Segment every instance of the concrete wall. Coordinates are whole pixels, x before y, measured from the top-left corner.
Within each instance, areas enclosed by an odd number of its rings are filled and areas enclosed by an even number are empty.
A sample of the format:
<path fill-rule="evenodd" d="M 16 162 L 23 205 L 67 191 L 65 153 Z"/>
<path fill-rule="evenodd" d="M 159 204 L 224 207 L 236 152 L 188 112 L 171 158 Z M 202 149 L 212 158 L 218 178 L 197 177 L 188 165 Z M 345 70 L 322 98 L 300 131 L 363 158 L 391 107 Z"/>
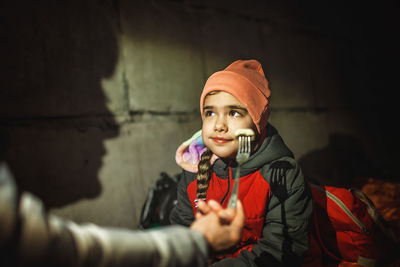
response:
<path fill-rule="evenodd" d="M 123 0 L 55 1 L 11 1 L 2 5 L 1 49 L 4 69 L 0 100 L 1 157 L 9 163 L 21 189 L 32 191 L 43 199 L 47 207 L 56 213 L 80 222 L 90 221 L 103 225 L 136 228 L 147 191 L 163 171 L 175 176 L 180 171 L 173 160 L 176 147 L 201 127 L 198 103 L 203 84 L 210 74 L 225 67 L 236 59 L 256 58 L 262 63 L 272 87 L 271 123 L 276 126 L 309 178 L 327 183 L 346 184 L 358 175 L 395 179 L 397 147 L 393 145 L 394 138 L 393 123 L 395 119 L 394 89 L 398 88 L 391 65 L 397 45 L 392 31 L 395 27 L 397 10 L 393 2 L 383 1 L 377 6 L 364 6 L 338 1 L 328 4 L 312 1 L 305 4 L 298 1 L 269 3 L 265 1 L 133 1 Z"/>

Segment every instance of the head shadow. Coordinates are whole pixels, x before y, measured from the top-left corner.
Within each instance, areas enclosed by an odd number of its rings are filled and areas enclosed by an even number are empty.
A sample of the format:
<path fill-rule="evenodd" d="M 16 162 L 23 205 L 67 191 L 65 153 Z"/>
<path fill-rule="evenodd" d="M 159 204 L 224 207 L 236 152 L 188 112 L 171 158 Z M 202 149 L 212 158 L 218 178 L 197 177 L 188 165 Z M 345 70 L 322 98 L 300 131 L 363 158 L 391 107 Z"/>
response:
<path fill-rule="evenodd" d="M 322 185 L 345 187 L 351 185 L 355 178 L 360 177 L 368 177 L 375 173 L 371 165 L 370 160 L 366 153 L 362 144 L 358 139 L 350 135 L 335 133 L 330 136 L 329 145 L 321 149 L 312 151 L 300 158 L 298 161 L 307 180 L 314 183 Z"/>
<path fill-rule="evenodd" d="M 72 1 L 54 2 L 49 0 L 34 2 L 25 0 L 17 4 L 10 1 L 2 4 L 2 21 L 5 37 L 1 47 L 3 56 L 2 64 L 6 72 L 3 88 L 0 93 L 0 160 L 6 161 L 15 177 L 20 191 L 29 191 L 40 197 L 48 208 L 64 206 L 84 198 L 94 198 L 100 195 L 102 189 L 98 176 L 102 163 L 102 158 L 106 153 L 104 140 L 117 136 L 120 131 L 112 113 L 106 105 L 107 100 L 100 81 L 113 75 L 119 54 L 116 33 L 116 21 L 112 4 L 105 1 Z"/>

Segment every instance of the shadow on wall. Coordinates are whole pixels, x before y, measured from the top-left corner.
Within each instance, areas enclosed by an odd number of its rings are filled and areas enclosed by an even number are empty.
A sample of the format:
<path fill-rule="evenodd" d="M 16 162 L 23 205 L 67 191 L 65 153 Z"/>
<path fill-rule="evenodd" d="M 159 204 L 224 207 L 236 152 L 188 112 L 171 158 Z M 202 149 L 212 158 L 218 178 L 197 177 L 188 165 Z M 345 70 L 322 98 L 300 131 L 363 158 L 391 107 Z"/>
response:
<path fill-rule="evenodd" d="M 299 163 L 302 169 L 303 173 L 307 180 L 314 183 L 324 185 L 344 187 L 350 186 L 356 177 L 373 177 L 373 175 L 377 175 L 376 171 L 372 167 L 370 161 L 367 157 L 361 142 L 352 136 L 340 134 L 334 134 L 330 136 L 330 142 L 328 147 L 318 150 L 312 151 L 299 159 Z"/>
<path fill-rule="evenodd" d="M 6 73 L 0 94 L 0 160 L 5 160 L 9 165 L 16 178 L 20 190 L 28 190 L 40 197 L 48 208 L 66 205 L 84 198 L 93 198 L 101 194 L 101 185 L 98 179 L 98 173 L 102 163 L 102 158 L 106 152 L 103 144 L 104 140 L 118 135 L 118 127 L 106 105 L 106 100 L 101 84 L 101 80 L 112 75 L 117 62 L 118 52 L 115 29 L 116 22 L 111 1 L 29 1 L 4 1 L 1 5 L 2 28 L 0 32 L 3 36 L 1 44 L 3 69 Z"/>

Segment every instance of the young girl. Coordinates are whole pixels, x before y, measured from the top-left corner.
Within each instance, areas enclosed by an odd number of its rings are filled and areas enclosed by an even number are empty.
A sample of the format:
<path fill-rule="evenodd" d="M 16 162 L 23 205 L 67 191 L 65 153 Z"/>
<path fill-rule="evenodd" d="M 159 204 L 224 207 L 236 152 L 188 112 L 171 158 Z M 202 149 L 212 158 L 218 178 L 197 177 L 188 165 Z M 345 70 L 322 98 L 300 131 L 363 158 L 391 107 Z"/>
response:
<path fill-rule="evenodd" d="M 292 153 L 286 146 L 275 128 L 268 123 L 270 90 L 260 63 L 255 60 L 239 60 L 234 62 L 225 69 L 210 76 L 205 85 L 200 100 L 200 107 L 203 124 L 202 129 L 178 148 L 176 156 L 177 163 L 184 169 L 183 174 L 178 186 L 178 202 L 170 216 L 171 223 L 175 224 L 190 225 L 196 212 L 196 202 L 200 199 L 208 200 L 213 199 L 219 202 L 223 207 L 227 206 L 234 183 L 232 174 L 237 168 L 235 157 L 238 150 L 238 142 L 235 136 L 236 129 L 254 129 L 256 139 L 252 143 L 252 153 L 248 161 L 241 165 L 238 196 L 244 207 L 246 219 L 241 239 L 237 245 L 216 256 L 215 266 L 268 266 L 276 264 L 292 265 L 300 265 L 309 246 L 308 228 L 312 209 L 312 199 L 299 166 L 294 159 Z"/>

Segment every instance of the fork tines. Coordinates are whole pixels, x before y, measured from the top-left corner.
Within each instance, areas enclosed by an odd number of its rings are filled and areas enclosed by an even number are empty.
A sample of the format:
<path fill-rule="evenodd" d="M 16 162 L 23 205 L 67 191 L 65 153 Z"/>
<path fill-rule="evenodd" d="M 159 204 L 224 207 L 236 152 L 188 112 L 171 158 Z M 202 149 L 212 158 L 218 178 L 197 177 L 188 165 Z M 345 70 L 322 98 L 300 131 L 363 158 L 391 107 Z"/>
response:
<path fill-rule="evenodd" d="M 238 192 L 240 173 L 240 166 L 247 161 L 250 155 L 251 149 L 251 138 L 253 137 L 246 135 L 239 135 L 238 138 L 238 151 L 236 156 L 236 160 L 238 164 L 235 174 L 235 177 L 234 186 L 232 190 L 231 196 L 229 200 L 228 207 L 231 208 L 235 209 L 238 197 Z"/>
<path fill-rule="evenodd" d="M 236 158 L 237 163 L 240 165 L 244 163 L 248 158 L 250 154 L 251 148 L 251 137 L 249 136 L 242 136 L 242 135 L 238 137 L 239 141 L 238 148 L 238 152 Z"/>

